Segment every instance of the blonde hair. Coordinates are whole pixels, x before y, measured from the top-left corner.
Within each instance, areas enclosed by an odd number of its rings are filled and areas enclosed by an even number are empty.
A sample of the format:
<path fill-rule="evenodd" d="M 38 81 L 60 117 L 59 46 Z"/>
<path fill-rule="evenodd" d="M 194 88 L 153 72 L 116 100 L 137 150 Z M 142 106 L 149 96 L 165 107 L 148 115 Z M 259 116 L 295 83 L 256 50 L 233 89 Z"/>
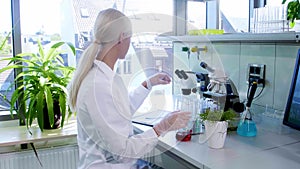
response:
<path fill-rule="evenodd" d="M 132 30 L 131 23 L 128 17 L 127 17 L 121 12 L 117 10 L 113 9 L 105 9 L 107 10 L 100 11 L 96 19 L 94 26 L 93 32 L 94 38 L 93 36 L 94 41 L 85 49 L 81 56 L 75 72 L 71 81 L 68 87 L 69 91 L 68 103 L 72 111 L 75 112 L 76 108 L 77 97 L 79 89 L 83 80 L 91 69 L 94 61 L 98 53 L 105 49 L 105 47 L 117 42 L 119 39 L 121 34 L 123 33 L 127 35 L 131 36 Z"/>

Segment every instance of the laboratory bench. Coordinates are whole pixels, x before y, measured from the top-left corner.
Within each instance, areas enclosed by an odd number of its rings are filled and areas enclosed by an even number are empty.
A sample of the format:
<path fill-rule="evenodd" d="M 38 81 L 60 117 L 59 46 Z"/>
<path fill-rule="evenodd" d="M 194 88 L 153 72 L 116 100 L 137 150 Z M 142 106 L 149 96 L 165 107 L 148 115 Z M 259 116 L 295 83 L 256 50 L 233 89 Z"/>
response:
<path fill-rule="evenodd" d="M 199 143 L 199 139 L 203 140 L 205 136 L 204 134 L 196 135 L 192 135 L 191 141 L 183 142 L 176 141 L 175 132 L 171 132 L 160 138 L 157 148 L 160 152 L 163 152 L 162 156 L 168 156 L 169 158 L 165 161 L 159 162 L 166 168 L 173 164 L 178 163 L 171 168 L 177 168 L 224 169 L 281 169 L 285 168 L 292 169 L 300 169 L 300 131 L 295 130 L 281 124 L 281 120 L 268 117 L 261 117 L 260 121 L 257 125 L 257 136 L 253 137 L 246 137 L 237 135 L 235 131 L 229 131 L 226 138 L 224 147 L 220 149 L 213 149 L 208 147 L 207 143 Z M 139 124 L 134 124 L 137 131 L 141 132 L 150 128 Z M 159 157 L 160 159 L 166 159 L 166 157 L 163 158 Z M 160 155 L 157 152 L 156 155 Z"/>
<path fill-rule="evenodd" d="M 156 148 L 157 152 L 153 153 L 154 157 L 154 162 L 166 168 L 179 169 L 193 168 L 206 169 L 280 169 L 286 168 L 291 169 L 300 169 L 300 131 L 291 128 L 282 124 L 282 117 L 272 116 L 272 114 L 266 114 L 260 110 L 256 110 L 254 105 L 252 110 L 253 116 L 253 120 L 256 124 L 257 130 L 257 135 L 253 137 L 246 137 L 238 135 L 235 131 L 228 131 L 224 146 L 222 149 L 215 149 L 208 147 L 207 143 L 200 143 L 199 140 L 205 140 L 205 134 L 193 135 L 191 141 L 183 142 L 177 141 L 175 137 L 176 133 L 175 131 L 167 133 L 165 136 L 159 138 L 159 142 Z M 161 116 L 157 119 L 161 119 L 162 114 L 172 110 L 174 106 L 174 96 L 158 95 L 151 95 L 152 105 L 152 109 L 147 111 L 151 113 L 142 112 L 141 115 L 136 115 L 134 119 L 147 124 L 147 120 L 142 119 L 153 119 L 149 122 L 155 123 L 155 115 Z M 135 128 L 135 132 L 139 133 L 149 129 L 149 126 L 134 123 Z M 160 103 L 164 101 L 164 105 Z"/>

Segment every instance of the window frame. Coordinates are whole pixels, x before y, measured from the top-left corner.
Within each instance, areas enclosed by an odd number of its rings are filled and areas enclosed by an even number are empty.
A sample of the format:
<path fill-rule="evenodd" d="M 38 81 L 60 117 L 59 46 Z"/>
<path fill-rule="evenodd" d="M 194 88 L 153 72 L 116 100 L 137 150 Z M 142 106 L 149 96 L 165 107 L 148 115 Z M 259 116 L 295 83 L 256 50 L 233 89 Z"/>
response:
<path fill-rule="evenodd" d="M 11 25 L 12 49 L 12 57 L 19 53 L 21 53 L 22 50 L 21 45 L 21 36 L 20 17 L 20 0 L 11 0 Z M 19 124 L 21 125 L 25 125 L 25 121 L 20 119 L 16 113 L 12 113 L 14 114 L 12 116 L 9 111 L 10 110 L 1 110 L 1 112 L 8 112 L 10 113 L 8 113 L 4 115 L 0 115 L 0 121 L 4 121 L 15 120 L 19 119 Z M 14 70 L 14 79 L 20 72 L 21 74 L 21 70 L 15 69 Z M 16 83 L 14 87 L 16 88 L 20 85 Z M 24 115 L 24 110 L 23 112 L 20 108 L 20 113 L 23 113 Z M 19 108 L 18 105 L 17 103 L 16 108 Z"/>

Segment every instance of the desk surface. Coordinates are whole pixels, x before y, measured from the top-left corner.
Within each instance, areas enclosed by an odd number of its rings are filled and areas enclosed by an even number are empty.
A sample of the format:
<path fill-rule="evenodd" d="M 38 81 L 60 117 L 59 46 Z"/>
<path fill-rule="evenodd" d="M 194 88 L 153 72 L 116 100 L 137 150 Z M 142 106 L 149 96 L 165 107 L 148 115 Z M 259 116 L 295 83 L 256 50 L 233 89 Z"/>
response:
<path fill-rule="evenodd" d="M 256 115 L 255 120 L 258 132 L 256 137 L 245 137 L 237 135 L 235 131 L 229 132 L 226 138 L 224 148 L 220 149 L 213 149 L 208 147 L 207 143 L 203 144 L 199 143 L 199 137 L 202 141 L 205 137 L 205 134 L 199 135 L 193 135 L 191 141 L 187 142 L 178 142 L 175 138 L 175 132 L 170 132 L 163 137 L 160 137 L 159 147 L 163 151 L 167 151 L 182 159 L 186 162 L 191 164 L 199 168 L 224 169 L 280 169 L 284 168 L 295 169 L 300 169 L 300 132 L 282 124 L 282 120 L 268 117 L 266 116 L 260 116 Z M 160 108 L 169 111 L 172 109 L 172 99 L 163 95 L 164 103 L 164 106 Z M 149 127 L 136 124 L 135 125 L 139 131 L 146 131 Z"/>
<path fill-rule="evenodd" d="M 237 135 L 235 131 L 229 132 L 225 141 L 224 149 L 213 149 L 208 147 L 207 143 L 203 144 L 199 143 L 199 139 L 204 139 L 206 135 L 193 135 L 191 141 L 187 142 L 178 142 L 175 138 L 175 132 L 171 132 L 160 138 L 159 145 L 163 151 L 167 151 L 181 158 L 187 162 L 199 168 L 224 169 L 280 169 L 284 168 L 295 169 L 299 169 L 300 165 L 300 132 L 292 129 L 286 126 L 281 125 L 276 122 L 268 123 L 267 121 L 273 119 L 265 119 L 263 116 L 261 123 L 257 124 L 258 134 L 254 137 L 245 137 Z M 148 129 L 144 126 L 136 125 L 136 127 L 142 130 Z"/>

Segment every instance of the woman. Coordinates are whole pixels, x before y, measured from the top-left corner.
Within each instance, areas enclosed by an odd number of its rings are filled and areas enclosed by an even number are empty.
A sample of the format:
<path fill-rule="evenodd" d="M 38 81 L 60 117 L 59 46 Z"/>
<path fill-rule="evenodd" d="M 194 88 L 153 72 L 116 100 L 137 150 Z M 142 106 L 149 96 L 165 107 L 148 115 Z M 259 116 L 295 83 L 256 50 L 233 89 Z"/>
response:
<path fill-rule="evenodd" d="M 73 111 L 77 111 L 77 117 L 79 156 L 79 169 L 125 169 L 136 168 L 138 164 L 136 160 L 149 152 L 156 146 L 159 136 L 169 131 L 178 129 L 186 126 L 190 116 L 190 112 L 175 112 L 171 113 L 164 118 L 152 128 L 140 134 L 134 135 L 131 119 L 133 114 L 143 102 L 147 96 L 153 85 L 166 84 L 170 83 L 170 78 L 165 74 L 161 73 L 154 76 L 145 81 L 135 90 L 129 94 L 121 78 L 113 71 L 115 63 L 119 59 L 124 59 L 129 47 L 132 30 L 130 21 L 125 15 L 118 11 L 113 9 L 107 9 L 100 12 L 96 19 L 94 27 L 94 40 L 83 53 L 80 60 L 72 81 L 69 86 L 69 103 Z"/>

